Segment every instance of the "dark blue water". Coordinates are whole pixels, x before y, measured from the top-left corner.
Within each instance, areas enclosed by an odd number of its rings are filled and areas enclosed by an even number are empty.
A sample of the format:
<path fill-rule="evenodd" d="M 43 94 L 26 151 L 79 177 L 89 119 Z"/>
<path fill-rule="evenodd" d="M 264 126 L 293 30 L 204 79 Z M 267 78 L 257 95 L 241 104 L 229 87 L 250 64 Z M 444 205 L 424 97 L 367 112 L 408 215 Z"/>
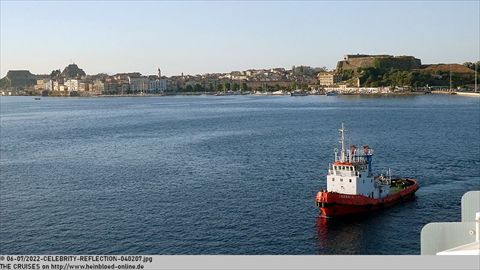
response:
<path fill-rule="evenodd" d="M 330 97 L 320 96 L 298 97 L 166 97 L 138 98 L 46 98 L 36 101 L 29 97 L 1 97 L 0 194 L 0 254 L 43 254 L 47 253 L 78 254 L 420 254 L 420 229 L 429 222 L 460 221 L 460 198 L 466 191 L 480 189 L 480 99 L 460 96 L 430 95 L 397 97 Z M 315 193 L 325 186 L 326 171 L 338 141 L 338 129 L 342 121 L 346 123 L 348 137 L 356 144 L 368 144 L 375 150 L 374 169 L 392 168 L 394 174 L 419 178 L 421 187 L 415 200 L 365 218 L 345 221 L 319 219 L 314 203 Z"/>

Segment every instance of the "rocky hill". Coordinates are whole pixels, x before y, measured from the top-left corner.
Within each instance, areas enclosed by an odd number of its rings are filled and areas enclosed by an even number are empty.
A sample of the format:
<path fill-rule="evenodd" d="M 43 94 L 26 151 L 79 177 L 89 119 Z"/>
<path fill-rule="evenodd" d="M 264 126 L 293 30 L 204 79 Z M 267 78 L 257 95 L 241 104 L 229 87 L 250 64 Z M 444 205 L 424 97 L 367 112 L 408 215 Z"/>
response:
<path fill-rule="evenodd" d="M 70 64 L 62 71 L 61 76 L 65 78 L 70 78 L 74 79 L 81 78 L 86 76 L 86 73 L 75 64 Z"/>
<path fill-rule="evenodd" d="M 37 77 L 29 71 L 27 70 L 12 70 L 8 71 L 5 77 L 0 80 L 0 88 L 4 89 L 9 88 L 25 88 L 30 87 L 36 84 L 36 81 Z"/>
<path fill-rule="evenodd" d="M 434 64 L 430 65 L 423 65 L 421 71 L 433 73 L 438 72 L 450 72 L 450 70 L 454 73 L 459 74 L 474 75 L 474 70 L 471 69 L 463 65 L 459 64 Z"/>

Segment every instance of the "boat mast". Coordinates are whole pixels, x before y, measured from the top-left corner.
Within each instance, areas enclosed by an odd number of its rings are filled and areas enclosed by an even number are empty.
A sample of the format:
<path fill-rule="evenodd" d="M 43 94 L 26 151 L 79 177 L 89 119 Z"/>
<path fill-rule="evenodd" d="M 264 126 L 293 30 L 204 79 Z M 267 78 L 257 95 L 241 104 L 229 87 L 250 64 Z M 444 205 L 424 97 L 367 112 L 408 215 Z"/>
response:
<path fill-rule="evenodd" d="M 474 92 L 477 92 L 477 65 L 478 61 L 476 62 L 475 63 L 475 87 Z"/>
<path fill-rule="evenodd" d="M 345 150 L 344 133 L 345 131 L 344 124 L 342 121 L 342 126 L 340 130 L 339 129 L 341 136 L 341 141 L 340 139 L 341 147 L 341 160 L 339 161 L 344 162 L 345 162 Z"/>
<path fill-rule="evenodd" d="M 452 86 L 452 75 L 451 64 L 449 65 L 450 71 L 450 75 L 449 73 L 450 77 L 450 89 L 448 90 L 453 91 Z"/>

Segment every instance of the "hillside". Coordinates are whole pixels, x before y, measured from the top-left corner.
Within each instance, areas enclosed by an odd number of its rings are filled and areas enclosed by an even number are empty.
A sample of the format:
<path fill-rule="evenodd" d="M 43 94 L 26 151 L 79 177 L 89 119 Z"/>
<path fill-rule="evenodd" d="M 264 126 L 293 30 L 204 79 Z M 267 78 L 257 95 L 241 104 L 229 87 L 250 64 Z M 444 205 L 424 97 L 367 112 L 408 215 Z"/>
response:
<path fill-rule="evenodd" d="M 429 73 L 442 72 L 448 72 L 452 71 L 452 73 L 463 74 L 470 75 L 474 75 L 474 70 L 471 69 L 463 65 L 459 64 L 434 64 L 430 65 L 426 65 L 422 68 L 418 70 L 420 71 L 429 72 Z"/>
<path fill-rule="evenodd" d="M 35 85 L 36 81 L 36 76 L 29 71 L 27 70 L 11 70 L 9 71 L 8 71 L 5 77 L 0 80 L 0 88 L 4 89 L 7 88 L 13 87 L 14 88 L 26 88 Z"/>
<path fill-rule="evenodd" d="M 84 77 L 86 76 L 86 74 L 83 69 L 79 68 L 76 64 L 70 64 L 62 71 L 61 76 L 65 78 L 75 78 L 73 79 Z"/>

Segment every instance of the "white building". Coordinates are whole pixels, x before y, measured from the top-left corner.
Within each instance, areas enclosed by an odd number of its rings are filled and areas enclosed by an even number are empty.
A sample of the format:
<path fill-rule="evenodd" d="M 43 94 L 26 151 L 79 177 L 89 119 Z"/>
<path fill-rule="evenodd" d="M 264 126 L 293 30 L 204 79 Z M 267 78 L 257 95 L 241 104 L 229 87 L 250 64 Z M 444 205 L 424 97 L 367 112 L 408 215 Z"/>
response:
<path fill-rule="evenodd" d="M 128 78 L 130 86 L 130 90 L 135 93 L 136 92 L 147 92 L 149 88 L 150 82 L 149 84 L 149 79 L 144 77 L 130 77 Z"/>
<path fill-rule="evenodd" d="M 105 84 L 100 80 L 95 80 L 93 84 L 93 92 L 97 93 L 98 94 L 103 93 L 105 89 Z"/>
<path fill-rule="evenodd" d="M 165 92 L 167 89 L 167 80 L 165 79 L 157 79 L 153 80 L 150 80 L 149 82 L 149 86 L 148 91 L 151 92 L 157 93 L 161 92 Z"/>
<path fill-rule="evenodd" d="M 64 84 L 66 88 L 67 86 L 68 91 L 72 92 L 73 91 L 79 91 L 79 81 L 75 79 L 68 79 Z"/>
<path fill-rule="evenodd" d="M 46 90 L 51 91 L 53 88 L 53 82 L 50 78 L 49 80 L 45 80 L 44 85 L 44 90 Z"/>

